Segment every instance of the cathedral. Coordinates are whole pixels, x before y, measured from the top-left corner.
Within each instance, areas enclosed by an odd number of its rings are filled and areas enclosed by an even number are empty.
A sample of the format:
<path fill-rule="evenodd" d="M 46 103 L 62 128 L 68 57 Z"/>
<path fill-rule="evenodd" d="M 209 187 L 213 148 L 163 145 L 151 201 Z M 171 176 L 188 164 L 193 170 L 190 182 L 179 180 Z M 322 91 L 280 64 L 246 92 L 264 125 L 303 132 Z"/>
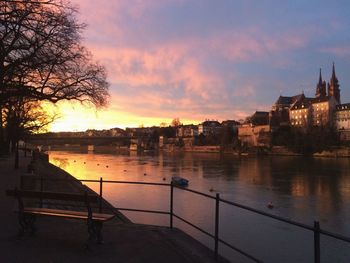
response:
<path fill-rule="evenodd" d="M 280 96 L 272 107 L 271 115 L 274 120 L 278 122 L 279 125 L 284 126 L 288 126 L 290 125 L 295 127 L 306 128 L 312 126 L 330 126 L 334 124 L 334 115 L 337 105 L 340 105 L 341 100 L 340 95 L 339 82 L 336 76 L 334 62 L 333 64 L 331 77 L 328 83 L 322 79 L 322 74 L 320 69 L 319 79 L 316 88 L 315 97 L 313 98 L 306 97 L 303 93 L 290 97 L 284 96 Z"/>
<path fill-rule="evenodd" d="M 339 105 L 340 103 L 340 94 L 339 83 L 335 73 L 335 67 L 333 62 L 332 75 L 330 81 L 329 81 L 327 86 L 328 88 L 328 94 L 327 96 L 326 89 L 326 82 L 323 80 L 322 79 L 321 68 L 320 70 L 319 81 L 316 87 L 316 93 L 315 95 L 316 99 L 321 98 L 321 99 L 324 98 L 333 96 Z"/>

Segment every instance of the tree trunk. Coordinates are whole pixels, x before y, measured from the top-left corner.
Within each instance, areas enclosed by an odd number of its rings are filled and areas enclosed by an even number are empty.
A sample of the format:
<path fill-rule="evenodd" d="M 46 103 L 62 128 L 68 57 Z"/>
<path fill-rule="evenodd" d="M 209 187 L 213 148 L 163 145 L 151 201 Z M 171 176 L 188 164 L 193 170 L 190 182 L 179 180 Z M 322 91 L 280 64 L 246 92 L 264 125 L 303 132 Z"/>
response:
<path fill-rule="evenodd" d="M 2 153 L 6 152 L 5 142 L 4 138 L 3 123 L 2 108 L 0 104 L 0 153 Z"/>

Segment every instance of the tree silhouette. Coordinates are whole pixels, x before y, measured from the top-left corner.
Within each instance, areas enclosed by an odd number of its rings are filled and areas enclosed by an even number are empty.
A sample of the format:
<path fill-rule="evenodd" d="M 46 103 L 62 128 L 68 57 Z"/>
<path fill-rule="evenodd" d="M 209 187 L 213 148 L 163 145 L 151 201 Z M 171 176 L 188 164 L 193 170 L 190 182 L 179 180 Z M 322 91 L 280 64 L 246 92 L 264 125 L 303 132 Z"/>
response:
<path fill-rule="evenodd" d="M 76 100 L 90 103 L 98 107 L 106 105 L 108 98 L 108 84 L 106 80 L 106 72 L 104 67 L 92 61 L 91 55 L 81 43 L 81 33 L 85 25 L 77 22 L 76 17 L 77 10 L 67 1 L 61 0 L 35 0 L 31 1 L 25 0 L 7 0 L 0 2 L 0 123 L 0 137 L 3 133 L 2 128 L 6 112 L 3 108 L 11 101 L 49 101 L 55 103 L 61 100 Z"/>
<path fill-rule="evenodd" d="M 171 123 L 172 128 L 173 127 L 177 127 L 181 125 L 182 125 L 182 124 L 179 118 L 174 118 Z"/>

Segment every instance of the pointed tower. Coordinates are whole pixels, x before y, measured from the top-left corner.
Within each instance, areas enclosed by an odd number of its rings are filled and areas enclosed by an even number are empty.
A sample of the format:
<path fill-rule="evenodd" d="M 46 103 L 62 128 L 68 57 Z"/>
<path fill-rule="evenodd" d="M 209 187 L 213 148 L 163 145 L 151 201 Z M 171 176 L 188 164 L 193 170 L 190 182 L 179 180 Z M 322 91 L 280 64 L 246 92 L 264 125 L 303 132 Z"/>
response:
<path fill-rule="evenodd" d="M 316 87 L 316 92 L 315 97 L 318 98 L 322 98 L 326 97 L 326 82 L 322 80 L 321 68 L 320 67 L 319 80 Z"/>
<path fill-rule="evenodd" d="M 337 78 L 335 72 L 335 68 L 334 63 L 333 61 L 332 75 L 330 80 L 328 84 L 328 96 L 334 96 L 334 97 L 339 104 L 340 102 L 340 91 L 339 86 L 340 88 L 339 82 Z"/>

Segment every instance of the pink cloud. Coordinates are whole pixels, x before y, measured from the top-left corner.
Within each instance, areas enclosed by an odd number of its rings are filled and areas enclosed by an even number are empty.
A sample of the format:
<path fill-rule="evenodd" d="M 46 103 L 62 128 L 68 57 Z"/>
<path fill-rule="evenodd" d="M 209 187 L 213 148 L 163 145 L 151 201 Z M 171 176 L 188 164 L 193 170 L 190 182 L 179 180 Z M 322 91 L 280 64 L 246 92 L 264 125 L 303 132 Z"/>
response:
<path fill-rule="evenodd" d="M 286 51 L 298 49 L 305 47 L 309 42 L 311 38 L 310 29 L 303 32 L 286 32 L 285 34 L 273 36 L 262 32 L 256 29 L 252 29 L 242 32 L 223 32 L 218 36 L 210 40 L 208 45 L 211 49 L 220 53 L 225 57 L 233 61 L 240 62 L 238 61 L 247 62 L 256 61 L 267 57 L 273 54 L 278 54 Z"/>
<path fill-rule="evenodd" d="M 182 44 L 170 44 L 163 46 L 156 47 L 151 51 L 147 51 L 134 48 L 114 48 L 110 47 L 100 48 L 102 47 L 91 48 L 94 54 L 100 61 L 105 61 L 110 73 L 111 80 L 115 83 L 121 83 L 136 88 L 140 86 L 162 86 L 172 89 L 181 86 L 185 89 L 183 96 L 198 96 L 204 100 L 208 100 L 222 89 L 223 85 L 222 81 L 219 76 L 209 72 L 205 72 L 201 67 L 200 62 L 190 56 L 190 50 Z"/>
<path fill-rule="evenodd" d="M 183 4 L 185 0 L 165 0 L 143 1 L 139 0 L 123 1 L 112 1 L 74 0 L 80 7 L 82 19 L 90 25 L 87 33 L 86 44 L 95 56 L 108 70 L 112 94 L 112 107 L 117 107 L 121 110 L 142 116 L 155 116 L 168 117 L 175 112 L 178 117 L 203 119 L 208 118 L 241 118 L 243 114 L 251 114 L 251 109 L 263 109 L 252 102 L 256 97 L 258 85 L 250 80 L 243 80 L 237 72 L 217 69 L 212 65 L 212 58 L 223 60 L 228 63 L 253 62 L 259 62 L 273 55 L 284 54 L 285 51 L 300 49 L 307 45 L 312 35 L 309 30 L 303 30 L 296 32 L 286 32 L 281 35 L 273 35 L 265 33 L 255 27 L 243 31 L 219 29 L 212 35 L 208 34 L 193 36 L 175 36 L 172 40 L 164 39 L 147 26 L 148 13 L 154 8 L 170 4 L 179 5 Z M 276 60 L 269 60 L 270 64 L 283 65 L 289 62 L 284 60 L 283 57 Z M 136 27 L 139 31 L 132 31 L 128 23 L 141 24 L 145 21 L 145 26 Z M 232 99 L 244 98 L 244 105 L 233 105 Z M 242 111 L 239 107 L 246 108 L 248 112 Z M 147 107 L 139 107 L 147 102 Z"/>

